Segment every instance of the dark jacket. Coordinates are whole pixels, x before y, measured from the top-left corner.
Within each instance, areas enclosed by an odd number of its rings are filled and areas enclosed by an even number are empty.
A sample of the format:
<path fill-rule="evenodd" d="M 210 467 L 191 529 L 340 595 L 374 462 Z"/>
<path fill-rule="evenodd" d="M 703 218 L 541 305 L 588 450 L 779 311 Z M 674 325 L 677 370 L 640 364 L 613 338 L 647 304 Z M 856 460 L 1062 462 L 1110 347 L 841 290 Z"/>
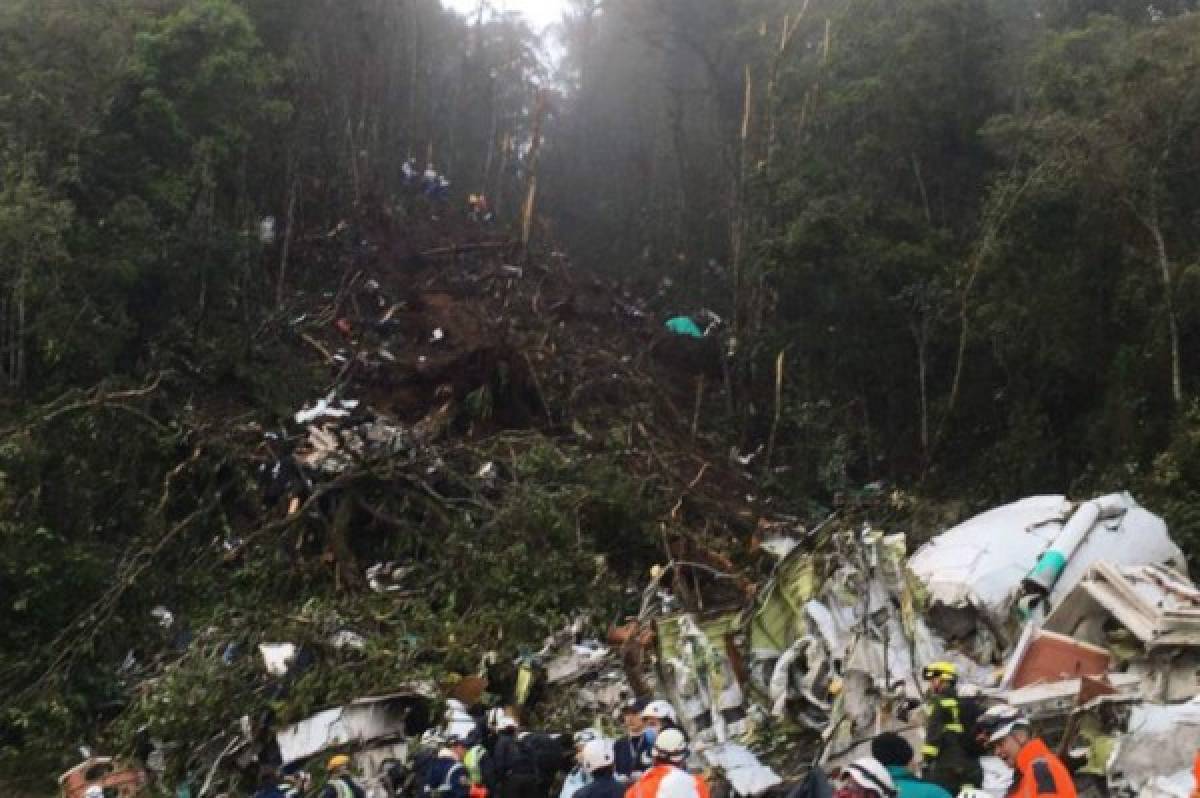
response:
<path fill-rule="evenodd" d="M 928 780 L 941 786 L 954 796 L 965 785 L 980 787 L 982 783 L 982 770 L 978 758 L 970 753 L 971 741 L 968 735 L 968 716 L 974 714 L 956 694 L 954 690 L 950 689 L 940 694 L 932 695 L 926 708 L 928 719 L 925 731 L 925 739 L 921 752 L 926 764 L 925 773 Z"/>
<path fill-rule="evenodd" d="M 466 769 L 455 757 L 439 755 L 430 768 L 423 793 L 428 798 L 469 798 L 470 784 Z"/>
<path fill-rule="evenodd" d="M 626 736 L 617 741 L 614 745 L 614 771 L 616 775 L 625 778 L 631 778 L 634 772 L 642 770 L 641 763 L 641 755 L 646 746 L 644 736 L 640 734 L 635 737 Z"/>
<path fill-rule="evenodd" d="M 575 792 L 574 798 L 623 798 L 627 786 L 619 782 L 610 774 L 597 777 L 589 784 Z"/>

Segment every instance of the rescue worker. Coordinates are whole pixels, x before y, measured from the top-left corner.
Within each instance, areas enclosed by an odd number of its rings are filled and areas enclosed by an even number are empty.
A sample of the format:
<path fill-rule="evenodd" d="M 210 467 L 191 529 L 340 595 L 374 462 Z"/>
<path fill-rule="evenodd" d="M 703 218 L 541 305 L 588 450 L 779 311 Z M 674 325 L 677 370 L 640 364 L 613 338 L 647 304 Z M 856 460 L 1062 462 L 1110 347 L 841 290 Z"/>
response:
<path fill-rule="evenodd" d="M 708 786 L 703 777 L 687 773 L 684 768 L 688 753 L 687 742 L 682 731 L 674 727 L 665 729 L 656 736 L 652 751 L 653 763 L 640 779 L 626 790 L 626 798 L 667 798 L 666 781 L 670 776 L 672 785 L 679 782 L 679 777 L 671 774 L 682 773 L 690 780 L 698 798 L 709 798 Z"/>
<path fill-rule="evenodd" d="M 642 773 L 641 761 L 643 753 L 649 748 L 643 736 L 645 729 L 641 714 L 645 706 L 644 702 L 636 700 L 624 706 L 622 713 L 623 723 L 627 734 L 613 745 L 615 775 L 619 781 L 626 782 L 636 780 Z"/>
<path fill-rule="evenodd" d="M 654 747 L 658 735 L 667 729 L 675 727 L 675 718 L 674 709 L 669 702 L 660 699 L 649 702 L 642 710 L 641 717 L 643 728 L 643 742 L 641 754 L 638 764 L 638 769 L 642 771 L 650 770 L 654 763 Z"/>
<path fill-rule="evenodd" d="M 425 731 L 421 736 L 416 751 L 412 756 L 411 765 L 410 782 L 415 792 L 421 792 L 429 779 L 429 774 L 445 742 L 439 730 L 434 727 Z"/>
<path fill-rule="evenodd" d="M 842 769 L 840 781 L 834 791 L 834 798 L 896 798 L 898 794 L 894 783 L 887 769 L 878 761 L 870 756 L 853 761 Z"/>
<path fill-rule="evenodd" d="M 446 746 L 439 751 L 436 759 L 430 768 L 427 780 L 422 791 L 424 798 L 469 798 L 470 784 L 465 767 L 462 762 L 467 750 L 466 741 L 460 737 L 451 735 L 446 742 Z"/>
<path fill-rule="evenodd" d="M 538 781 L 536 764 L 526 750 L 519 744 L 518 737 L 519 731 L 517 721 L 506 715 L 497 720 L 497 739 L 493 751 L 495 775 L 499 798 L 523 798 L 536 793 Z"/>
<path fill-rule="evenodd" d="M 581 763 L 592 779 L 592 782 L 575 793 L 575 798 L 622 798 L 627 787 L 616 779 L 614 747 L 612 741 L 603 739 L 594 739 L 584 745 L 581 755 Z"/>
<path fill-rule="evenodd" d="M 577 731 L 573 738 L 575 755 L 573 768 L 567 773 L 559 794 L 559 798 L 572 798 L 579 789 L 591 783 L 590 773 L 584 766 L 582 754 L 586 744 L 598 739 L 599 735 L 591 728 Z"/>
<path fill-rule="evenodd" d="M 326 766 L 327 776 L 326 783 L 319 794 L 318 798 L 365 798 L 365 793 L 362 787 L 358 785 L 352 777 L 349 770 L 351 762 L 349 756 L 342 754 L 336 754 L 329 759 Z"/>
<path fill-rule="evenodd" d="M 1070 772 L 1062 762 L 1046 745 L 1042 739 L 1032 736 L 1030 723 L 1021 711 L 1009 705 L 999 705 L 990 709 L 981 716 L 976 727 L 992 752 L 1014 771 L 1013 782 L 1007 793 L 1008 798 L 1076 798 L 1077 794 Z"/>
<path fill-rule="evenodd" d="M 885 767 L 897 791 L 900 798 L 953 798 L 944 788 L 932 782 L 918 778 L 915 773 L 915 751 L 906 739 L 893 732 L 885 732 L 875 737 L 871 743 L 871 756 Z"/>
<path fill-rule="evenodd" d="M 972 755 L 966 727 L 977 714 L 973 707 L 965 708 L 957 693 L 957 667 L 951 662 L 936 662 L 925 666 L 922 676 L 929 684 L 930 698 L 926 706 L 927 718 L 924 742 L 921 750 L 925 777 L 954 795 L 964 786 L 980 787 L 982 783 L 982 769 L 977 756 Z"/>
<path fill-rule="evenodd" d="M 495 771 L 492 757 L 483 741 L 483 734 L 476 733 L 467 741 L 468 747 L 462 761 L 467 773 L 470 785 L 470 798 L 485 798 L 490 795 L 494 795 L 496 791 L 496 784 Z"/>

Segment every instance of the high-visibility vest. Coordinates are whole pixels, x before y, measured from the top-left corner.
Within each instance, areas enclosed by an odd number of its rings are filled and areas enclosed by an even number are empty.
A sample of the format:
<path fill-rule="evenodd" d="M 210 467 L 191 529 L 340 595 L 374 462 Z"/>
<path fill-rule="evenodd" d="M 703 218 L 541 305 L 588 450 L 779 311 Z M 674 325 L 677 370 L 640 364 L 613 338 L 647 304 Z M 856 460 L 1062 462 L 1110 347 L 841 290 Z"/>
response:
<path fill-rule="evenodd" d="M 486 748 L 482 745 L 476 745 L 467 751 L 463 759 L 463 765 L 466 769 L 469 778 L 472 785 L 479 785 L 483 784 L 482 768 L 482 759 L 487 753 Z"/>
<path fill-rule="evenodd" d="M 943 733 L 957 734 L 962 735 L 965 731 L 961 718 L 961 709 L 957 697 L 940 697 L 930 702 L 929 707 L 931 722 L 941 714 L 948 717 L 948 721 L 941 724 L 936 730 L 939 740 Z M 927 734 L 927 738 L 921 749 L 922 756 L 927 760 L 936 759 L 941 752 L 940 746 Z"/>

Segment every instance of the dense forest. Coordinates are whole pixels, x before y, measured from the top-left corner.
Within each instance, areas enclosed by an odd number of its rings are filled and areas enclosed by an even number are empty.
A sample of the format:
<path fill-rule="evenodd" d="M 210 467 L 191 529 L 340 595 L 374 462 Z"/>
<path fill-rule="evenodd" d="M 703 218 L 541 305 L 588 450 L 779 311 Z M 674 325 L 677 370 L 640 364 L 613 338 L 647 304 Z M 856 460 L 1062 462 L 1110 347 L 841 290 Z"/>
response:
<path fill-rule="evenodd" d="M 197 550 L 260 525 L 255 473 L 240 458 L 231 430 L 248 406 L 285 419 L 321 384 L 275 333 L 322 283 L 305 249 L 314 235 L 379 216 L 416 237 L 429 209 L 401 195 L 407 161 L 447 175 L 453 204 L 483 191 L 502 230 L 537 252 L 619 285 L 659 318 L 708 309 L 722 319 L 717 367 L 699 385 L 680 375 L 709 444 L 747 458 L 761 491 L 800 515 L 821 512 L 877 481 L 924 502 L 956 500 L 971 508 L 1032 493 L 1127 489 L 1166 518 L 1192 558 L 1200 553 L 1200 13 L 1186 0 L 1161 5 L 1116 0 L 570 0 L 561 25 L 540 33 L 516 13 L 453 13 L 432 0 L 0 0 L 0 507 L 0 777 L 37 791 L 86 743 L 128 744 L 147 724 L 159 737 L 183 738 L 198 718 L 225 714 L 240 685 L 208 660 L 186 663 L 131 700 L 125 653 L 165 644 L 145 620 L 150 607 L 167 600 L 208 621 L 286 629 L 252 616 L 278 598 L 297 608 L 314 595 L 333 606 L 352 586 L 326 568 L 285 570 L 282 545 L 235 573 L 196 570 Z M 569 538 L 644 521 L 637 487 L 605 460 L 571 472 L 548 457 L 525 476 L 554 473 L 555 492 L 516 494 L 505 529 L 565 528 Z M 361 669 L 297 686 L 308 707 L 413 663 L 390 652 Z M 563 618 L 593 566 L 583 549 L 561 561 L 563 586 L 537 611 Z M 407 631 L 452 642 L 452 599 L 408 620 Z M 572 484 L 612 492 L 583 523 Z M 521 567 L 499 555 L 479 565 L 478 580 Z M 264 217 L 275 219 L 275 237 L 259 234 Z"/>

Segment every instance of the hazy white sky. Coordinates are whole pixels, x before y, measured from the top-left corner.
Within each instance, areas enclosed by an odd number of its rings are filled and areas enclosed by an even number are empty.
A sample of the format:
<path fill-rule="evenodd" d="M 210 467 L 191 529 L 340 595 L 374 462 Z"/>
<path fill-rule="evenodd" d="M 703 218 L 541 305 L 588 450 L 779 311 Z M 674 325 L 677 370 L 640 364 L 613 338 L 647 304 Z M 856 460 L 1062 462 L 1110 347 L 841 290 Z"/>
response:
<path fill-rule="evenodd" d="M 491 0 L 493 6 L 499 10 L 512 10 L 519 11 L 527 16 L 535 29 L 539 31 L 547 25 L 558 22 L 565 3 L 561 0 Z M 478 0 L 443 0 L 444 5 L 459 11 L 467 12 L 475 10 L 478 6 Z"/>

